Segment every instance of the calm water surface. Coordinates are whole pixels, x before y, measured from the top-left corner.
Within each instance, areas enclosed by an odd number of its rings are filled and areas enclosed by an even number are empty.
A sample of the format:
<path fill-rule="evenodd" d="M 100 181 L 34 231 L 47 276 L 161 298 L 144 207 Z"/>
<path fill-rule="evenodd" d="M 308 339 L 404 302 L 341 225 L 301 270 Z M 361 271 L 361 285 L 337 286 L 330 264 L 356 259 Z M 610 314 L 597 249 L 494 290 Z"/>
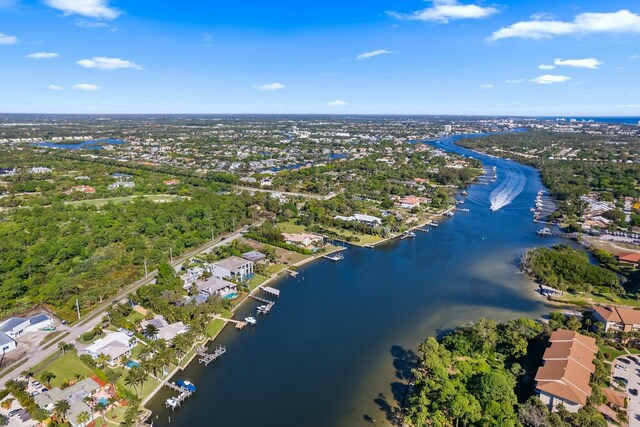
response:
<path fill-rule="evenodd" d="M 511 162 L 475 154 L 453 145 L 455 137 L 432 143 L 442 148 L 479 158 L 487 165 L 498 167 L 497 183 L 470 186 L 464 206 L 472 212 L 459 212 L 428 233 L 418 233 L 416 238 L 395 241 L 375 249 L 348 248 L 341 263 L 322 260 L 303 268 L 298 278 L 284 278 L 274 286 L 281 288 L 281 296 L 270 315 L 258 318 L 257 326 L 240 332 L 227 327 L 213 346 L 224 343 L 228 351 L 220 360 L 206 368 L 194 363 L 175 379 L 189 379 L 197 385 L 197 392 L 173 413 L 165 409 L 163 402 L 175 392 L 162 391 L 152 403 L 154 426 L 279 427 L 346 427 L 387 425 L 389 412 L 403 395 L 402 378 L 410 355 L 424 339 L 460 324 L 484 317 L 506 319 L 524 315 L 536 317 L 549 310 L 535 292 L 532 282 L 518 274 L 516 259 L 523 250 L 532 246 L 555 243 L 553 239 L 541 239 L 534 233 L 541 227 L 532 222 L 531 208 L 538 190 L 542 188 L 537 171 Z M 509 199 L 520 189 L 520 193 L 497 212 L 490 212 L 491 198 Z M 256 304 L 243 304 L 235 318 L 255 313 Z M 507 187 L 505 179 L 513 180 Z"/>

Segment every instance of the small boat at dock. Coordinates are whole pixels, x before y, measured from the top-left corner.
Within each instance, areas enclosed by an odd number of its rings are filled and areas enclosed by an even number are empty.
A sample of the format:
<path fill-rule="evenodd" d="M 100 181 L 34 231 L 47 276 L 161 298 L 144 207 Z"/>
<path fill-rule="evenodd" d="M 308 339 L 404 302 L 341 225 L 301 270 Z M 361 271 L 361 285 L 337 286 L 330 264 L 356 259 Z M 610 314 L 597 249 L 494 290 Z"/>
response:
<path fill-rule="evenodd" d="M 192 393 L 195 392 L 196 388 L 194 384 L 187 380 L 179 380 L 175 382 L 177 386 Z"/>
<path fill-rule="evenodd" d="M 257 321 L 254 317 L 250 316 L 249 316 L 244 319 L 246 323 L 251 324 L 249 325 L 254 325 L 258 322 Z"/>

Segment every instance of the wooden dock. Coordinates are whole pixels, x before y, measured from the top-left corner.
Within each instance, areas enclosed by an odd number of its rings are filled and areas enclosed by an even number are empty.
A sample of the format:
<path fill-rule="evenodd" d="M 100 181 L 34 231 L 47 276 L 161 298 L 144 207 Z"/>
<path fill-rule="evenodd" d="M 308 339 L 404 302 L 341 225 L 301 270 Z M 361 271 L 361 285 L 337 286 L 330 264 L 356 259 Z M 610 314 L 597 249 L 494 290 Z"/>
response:
<path fill-rule="evenodd" d="M 268 294 L 277 298 L 280 296 L 280 290 L 267 286 L 262 285 L 258 287 L 260 288 L 259 289 Z"/>
<path fill-rule="evenodd" d="M 297 277 L 299 273 L 296 271 L 288 269 L 283 270 L 289 273 L 288 274 L 292 277 Z"/>
<path fill-rule="evenodd" d="M 213 362 L 226 353 L 226 349 L 224 346 L 220 346 L 212 353 L 207 353 L 206 348 L 203 346 L 198 349 L 196 353 L 199 357 L 198 361 L 206 366 L 210 363 Z"/>

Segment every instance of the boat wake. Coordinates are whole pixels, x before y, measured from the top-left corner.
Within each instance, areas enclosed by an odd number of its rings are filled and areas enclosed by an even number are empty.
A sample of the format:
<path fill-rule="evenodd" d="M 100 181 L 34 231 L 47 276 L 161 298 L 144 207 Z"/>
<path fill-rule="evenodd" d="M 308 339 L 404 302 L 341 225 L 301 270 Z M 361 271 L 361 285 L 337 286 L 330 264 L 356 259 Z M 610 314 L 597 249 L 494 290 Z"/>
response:
<path fill-rule="evenodd" d="M 490 194 L 491 211 L 496 211 L 510 204 L 523 190 L 526 182 L 526 178 L 520 168 L 514 167 L 508 167 L 503 169 L 505 174 L 504 178 L 496 188 Z"/>

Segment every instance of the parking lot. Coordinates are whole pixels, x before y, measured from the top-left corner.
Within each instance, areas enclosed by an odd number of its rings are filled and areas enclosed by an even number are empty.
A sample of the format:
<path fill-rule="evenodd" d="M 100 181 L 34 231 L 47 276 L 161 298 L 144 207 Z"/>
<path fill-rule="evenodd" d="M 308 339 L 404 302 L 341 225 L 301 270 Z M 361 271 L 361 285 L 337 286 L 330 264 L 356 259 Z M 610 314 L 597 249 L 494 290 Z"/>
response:
<path fill-rule="evenodd" d="M 629 427 L 640 427 L 640 396 L 638 395 L 640 390 L 640 356 L 625 355 L 615 359 L 612 365 L 612 376 L 613 378 L 612 385 L 617 384 L 621 389 L 625 390 L 628 398 L 628 405 Z"/>

